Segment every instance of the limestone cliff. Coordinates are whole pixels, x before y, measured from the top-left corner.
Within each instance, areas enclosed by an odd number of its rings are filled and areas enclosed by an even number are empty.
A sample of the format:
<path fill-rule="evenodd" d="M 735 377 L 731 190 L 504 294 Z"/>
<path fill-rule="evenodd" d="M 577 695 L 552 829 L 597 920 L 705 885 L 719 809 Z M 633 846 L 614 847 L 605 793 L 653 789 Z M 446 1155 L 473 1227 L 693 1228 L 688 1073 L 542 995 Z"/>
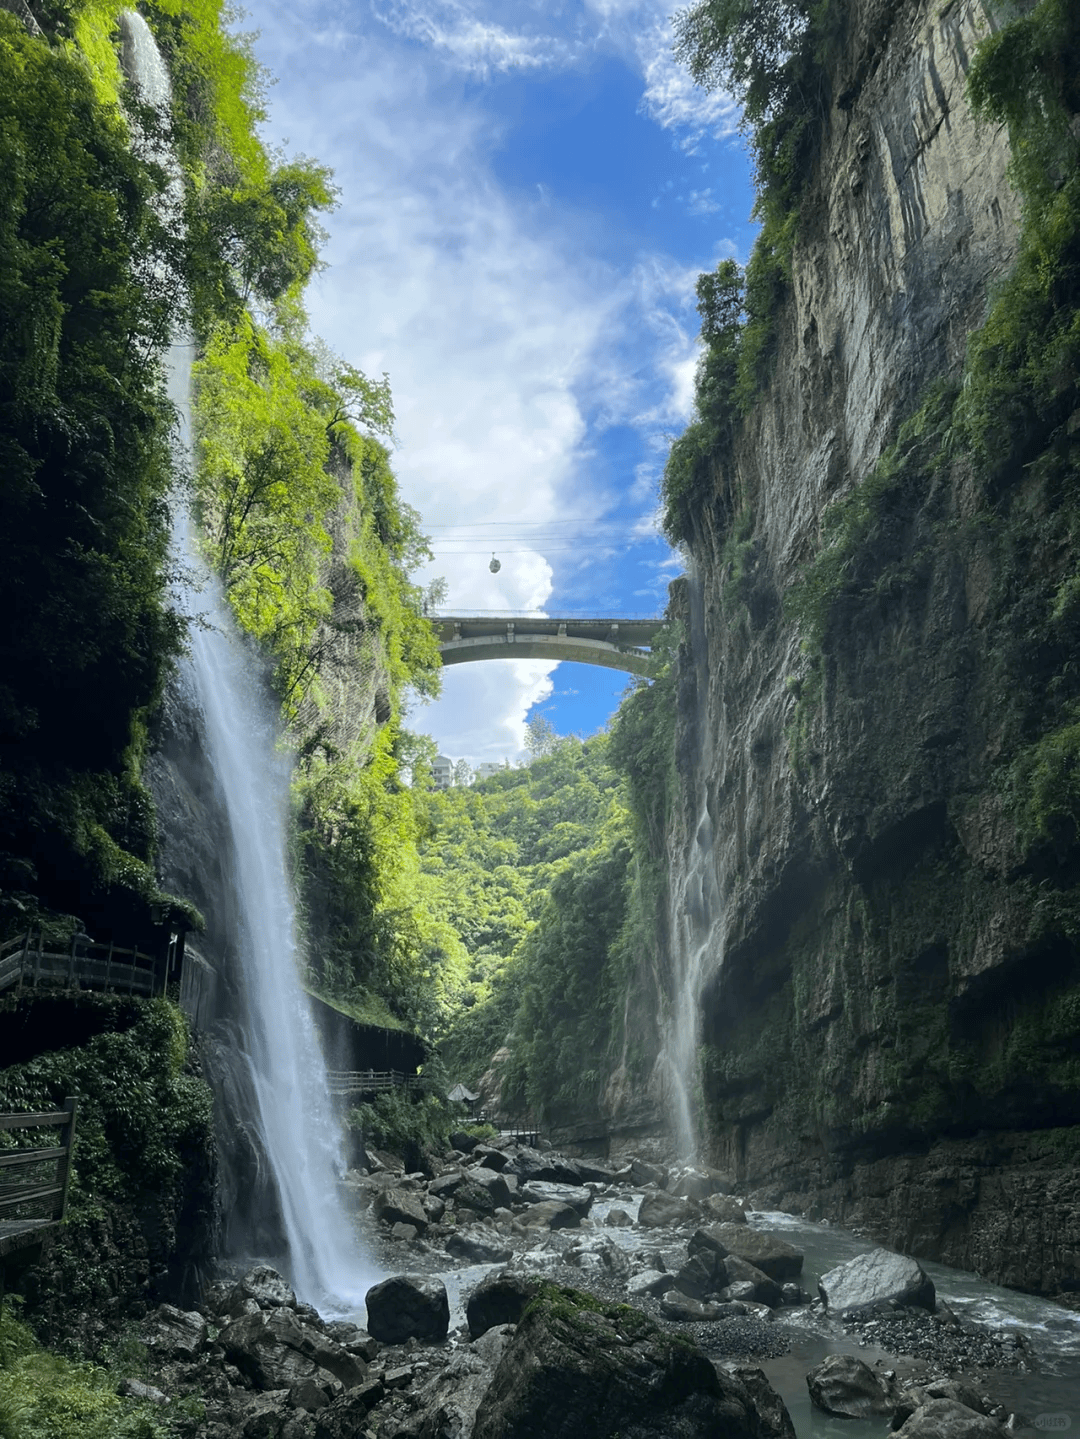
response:
<path fill-rule="evenodd" d="M 715 835 L 713 854 L 723 905 L 703 1001 L 705 1097 L 712 1155 L 771 1201 L 865 1224 L 889 1243 L 1027 1288 L 1075 1296 L 1080 1292 L 1080 1074 L 1075 1060 L 1080 972 L 1069 899 L 1077 875 L 1074 830 L 1023 844 L 1016 812 L 1017 765 L 1050 725 L 1045 696 L 1071 690 L 1072 641 L 1050 623 L 1076 557 L 1059 505 L 1062 470 L 1043 463 L 1048 436 L 1029 437 L 995 478 L 951 447 L 942 427 L 922 453 L 933 405 L 903 438 L 901 459 L 837 584 L 816 656 L 789 599 L 821 544 L 827 510 L 862 485 L 936 382 L 959 382 L 968 341 L 1018 254 L 1021 211 L 1008 179 L 1009 141 L 1004 129 L 976 122 L 965 98 L 965 77 L 977 44 L 997 23 L 981 0 L 858 0 L 852 14 L 814 171 L 807 187 L 770 380 L 743 426 L 714 503 L 703 509 L 692 550 L 703 593 L 704 633 L 696 636 L 700 682 L 681 685 L 684 757 L 685 802 L 671 838 L 674 869 L 685 861 L 704 788 Z M 1080 425 L 1051 427 L 1060 452 Z M 746 529 L 732 542 L 731 509 L 741 509 Z"/>

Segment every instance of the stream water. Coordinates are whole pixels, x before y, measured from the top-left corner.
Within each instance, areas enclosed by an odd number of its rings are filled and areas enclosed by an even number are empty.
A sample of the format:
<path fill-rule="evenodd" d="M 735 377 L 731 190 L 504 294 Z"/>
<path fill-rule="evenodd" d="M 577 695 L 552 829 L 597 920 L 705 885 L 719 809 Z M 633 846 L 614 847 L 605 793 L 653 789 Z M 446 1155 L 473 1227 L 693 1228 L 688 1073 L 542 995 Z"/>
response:
<path fill-rule="evenodd" d="M 207 745 L 233 841 L 231 873 L 238 916 L 233 990 L 239 997 L 238 1012 L 230 1017 L 226 1061 L 230 1069 L 230 1104 L 242 1103 L 251 1111 L 238 1117 L 269 1169 L 269 1201 L 278 1210 L 266 1230 L 283 1229 L 287 1253 L 264 1256 L 287 1272 L 299 1297 L 328 1314 L 356 1311 L 377 1274 L 363 1254 L 342 1202 L 343 1142 L 328 1090 L 326 1071 L 311 1013 L 298 976 L 296 911 L 287 860 L 290 764 L 281 747 L 276 706 L 266 687 L 262 664 L 237 633 L 220 587 L 206 572 L 194 543 L 191 523 L 182 499 L 177 499 L 173 549 L 181 571 L 191 576 L 179 598 L 181 608 L 192 618 L 186 687 L 202 710 Z M 148 26 L 130 11 L 123 16 L 126 64 L 145 101 L 158 108 L 169 105 L 169 79 Z M 178 468 L 186 467 L 190 450 L 191 343 L 179 336 L 170 349 L 167 365 L 168 392 L 178 416 Z M 179 210 L 173 186 L 165 197 L 170 212 Z M 170 155 L 155 156 L 175 170 Z"/>

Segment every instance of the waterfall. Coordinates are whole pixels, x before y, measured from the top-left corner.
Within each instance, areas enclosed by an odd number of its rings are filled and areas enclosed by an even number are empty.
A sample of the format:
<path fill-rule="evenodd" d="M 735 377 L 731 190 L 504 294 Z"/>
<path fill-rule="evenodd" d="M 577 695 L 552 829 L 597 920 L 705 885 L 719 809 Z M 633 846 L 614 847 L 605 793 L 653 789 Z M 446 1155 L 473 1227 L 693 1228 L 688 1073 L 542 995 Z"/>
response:
<path fill-rule="evenodd" d="M 690 647 L 696 673 L 696 733 L 692 821 L 678 876 L 670 891 L 669 926 L 673 982 L 671 1010 L 664 1028 L 661 1062 L 680 1158 L 688 1162 L 697 1158 L 700 1141 L 695 1116 L 703 989 L 723 961 L 719 928 L 722 906 L 713 850 L 713 821 L 709 809 L 705 747 L 708 682 L 703 589 L 692 569 L 688 576 L 690 603 Z"/>
<path fill-rule="evenodd" d="M 281 1233 L 287 1253 L 264 1255 L 285 1267 L 300 1298 L 325 1311 L 351 1314 L 362 1308 L 365 1292 L 378 1277 L 362 1255 L 341 1199 L 343 1137 L 330 1101 L 326 1071 L 309 1005 L 298 978 L 296 907 L 286 858 L 291 768 L 281 749 L 277 708 L 267 691 L 261 665 L 236 630 L 221 588 L 200 564 L 185 503 L 177 499 L 173 557 L 183 573 L 203 579 L 187 581 L 179 603 L 193 620 L 184 686 L 202 713 L 205 741 L 232 842 L 231 873 L 236 893 L 222 902 L 234 912 L 235 975 L 230 976 L 234 1010 L 218 1033 L 218 1059 L 209 1067 L 218 1080 L 216 1098 L 253 1139 L 256 1153 L 270 1171 L 261 1206 L 275 1211 L 248 1226 L 258 1234 Z M 128 11 L 123 18 L 126 66 L 146 102 L 160 109 L 170 103 L 169 79 L 149 28 L 139 16 Z M 177 337 L 167 358 L 168 393 L 177 411 L 178 470 L 189 465 L 191 341 Z M 172 156 L 154 155 L 177 176 L 164 197 L 169 212 L 179 211 L 179 179 Z"/>

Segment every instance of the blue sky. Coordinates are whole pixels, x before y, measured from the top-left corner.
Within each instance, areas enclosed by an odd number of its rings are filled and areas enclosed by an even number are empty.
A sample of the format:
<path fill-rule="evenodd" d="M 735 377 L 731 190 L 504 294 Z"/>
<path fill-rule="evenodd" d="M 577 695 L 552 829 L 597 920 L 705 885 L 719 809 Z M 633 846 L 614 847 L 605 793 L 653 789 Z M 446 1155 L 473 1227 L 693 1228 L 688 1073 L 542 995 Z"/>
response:
<path fill-rule="evenodd" d="M 260 31 L 255 53 L 274 76 L 267 139 L 333 166 L 341 204 L 327 222 L 326 266 L 307 297 L 314 330 L 338 352 L 373 376 L 390 373 L 400 443 L 393 460 L 404 497 L 420 511 L 436 560 L 420 578 L 446 577 L 451 609 L 656 613 L 680 565 L 656 532 L 657 488 L 668 446 L 690 417 L 698 322 L 692 293 L 697 274 L 730 255 L 745 260 L 754 234 L 749 168 L 729 98 L 698 91 L 670 56 L 669 4 L 648 0 L 365 0 L 341 6 L 314 0 L 249 0 L 245 26 Z M 592 733 L 610 717 L 628 677 L 584 666 L 510 660 L 447 670 L 442 700 L 414 711 L 409 724 L 434 735 L 444 753 L 478 762 L 520 755 L 526 717 L 538 707 L 561 733 Z M 495 577 L 487 569 L 492 552 L 503 566 Z"/>

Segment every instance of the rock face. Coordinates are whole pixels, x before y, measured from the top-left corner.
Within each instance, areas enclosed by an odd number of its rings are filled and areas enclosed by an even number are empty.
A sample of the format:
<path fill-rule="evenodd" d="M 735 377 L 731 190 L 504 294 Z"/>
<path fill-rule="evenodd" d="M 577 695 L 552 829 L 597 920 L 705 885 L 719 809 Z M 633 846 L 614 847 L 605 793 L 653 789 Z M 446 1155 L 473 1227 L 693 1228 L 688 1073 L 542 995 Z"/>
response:
<path fill-rule="evenodd" d="M 585 1308 L 571 1291 L 549 1291 L 537 1301 L 519 1325 L 477 1410 L 473 1439 L 615 1439 L 647 1439 L 706 1439 L 723 1432 L 725 1439 L 778 1439 L 786 1431 L 770 1426 L 744 1385 L 721 1376 L 696 1346 L 665 1334 L 636 1311 L 613 1307 Z"/>
<path fill-rule="evenodd" d="M 838 1266 L 821 1277 L 819 1284 L 819 1292 L 829 1312 L 836 1315 L 852 1314 L 883 1304 L 915 1305 L 933 1312 L 936 1300 L 935 1286 L 917 1261 L 882 1249 L 875 1249 Z"/>
<path fill-rule="evenodd" d="M 336 1378 L 348 1388 L 361 1383 L 367 1370 L 364 1363 L 310 1326 L 302 1323 L 293 1311 L 283 1306 L 243 1316 L 228 1325 L 219 1337 L 228 1358 L 259 1389 L 264 1391 L 285 1389 L 323 1374 Z"/>
<path fill-rule="evenodd" d="M 800 208 L 791 272 L 759 396 L 696 519 L 690 546 L 700 584 L 684 593 L 697 667 L 684 664 L 677 695 L 681 809 L 666 844 L 676 893 L 695 862 L 695 833 L 705 805 L 713 820 L 712 864 L 724 907 L 710 944 L 723 961 L 702 997 L 703 1043 L 725 1059 L 707 1090 L 714 1159 L 760 1207 L 806 1209 L 866 1228 L 884 1243 L 1048 1294 L 1080 1286 L 1080 1092 L 1060 1059 L 1076 1041 L 1075 1020 L 1047 1026 L 1043 1016 L 1076 1014 L 1080 966 L 1064 915 L 1075 903 L 1076 835 L 1022 844 L 1006 778 L 1049 724 L 1042 698 L 1061 673 L 1053 636 L 1055 596 L 1077 563 L 1073 545 L 1045 548 L 1032 515 L 1054 506 L 1030 450 L 988 490 L 975 465 L 928 440 L 925 463 L 904 439 L 909 478 L 854 540 L 850 564 L 829 592 L 829 614 L 813 664 L 802 647 L 811 622 L 792 588 L 821 546 L 828 507 L 856 493 L 936 382 L 960 382 L 967 338 L 983 321 L 990 291 L 1014 264 L 1020 223 L 1004 130 L 976 123 L 963 93 L 977 44 L 997 23 L 982 0 L 850 0 L 815 161 Z M 1005 581 L 1000 544 L 1025 558 Z"/>

